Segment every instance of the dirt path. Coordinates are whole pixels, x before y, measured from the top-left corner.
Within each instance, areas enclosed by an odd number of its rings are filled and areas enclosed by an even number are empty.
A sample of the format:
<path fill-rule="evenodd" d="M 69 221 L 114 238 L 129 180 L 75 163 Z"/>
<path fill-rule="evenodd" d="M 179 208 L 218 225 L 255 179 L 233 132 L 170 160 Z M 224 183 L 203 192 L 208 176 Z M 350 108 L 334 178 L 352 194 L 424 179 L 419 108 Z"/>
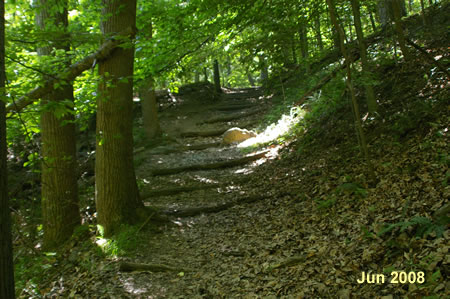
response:
<path fill-rule="evenodd" d="M 258 89 L 244 89 L 233 91 L 224 95 L 222 100 L 212 103 L 197 101 L 187 101 L 176 107 L 166 110 L 161 116 L 161 125 L 176 139 L 176 143 L 142 151 L 136 157 L 140 164 L 137 168 L 137 177 L 149 183 L 145 187 L 143 193 L 146 198 L 146 204 L 173 212 L 179 210 L 194 208 L 218 206 L 241 200 L 255 201 L 265 196 L 254 190 L 248 190 L 248 183 L 252 178 L 251 174 L 256 167 L 272 156 L 270 150 L 264 157 L 240 165 L 217 169 L 190 171 L 166 175 L 155 175 L 155 169 L 165 169 L 184 166 L 203 165 L 240 159 L 267 150 L 263 148 L 253 151 L 244 151 L 234 145 L 225 146 L 221 144 L 222 136 L 200 137 L 184 137 L 186 132 L 207 132 L 237 127 L 252 129 L 258 122 L 267 104 Z M 142 241 L 141 256 L 137 256 L 132 262 L 163 264 L 190 270 L 185 272 L 181 271 L 156 273 L 144 272 L 120 273 L 119 277 L 125 289 L 132 295 L 174 298 L 201 298 L 209 294 L 214 297 L 227 290 L 229 284 L 234 285 L 227 277 L 222 283 L 220 278 L 226 272 L 240 267 L 239 262 L 243 257 L 255 254 L 257 249 L 252 247 L 250 243 L 245 244 L 237 232 L 252 223 L 246 220 L 243 226 L 238 219 L 247 212 L 236 212 L 243 207 L 229 205 L 223 212 L 201 214 L 194 217 L 173 218 L 174 227 L 167 226 L 160 234 L 148 234 L 148 239 Z M 189 147 L 206 144 L 213 146 L 202 150 L 185 150 Z M 253 218 L 253 212 L 244 216 Z M 213 286 L 219 283 L 223 286 Z"/>

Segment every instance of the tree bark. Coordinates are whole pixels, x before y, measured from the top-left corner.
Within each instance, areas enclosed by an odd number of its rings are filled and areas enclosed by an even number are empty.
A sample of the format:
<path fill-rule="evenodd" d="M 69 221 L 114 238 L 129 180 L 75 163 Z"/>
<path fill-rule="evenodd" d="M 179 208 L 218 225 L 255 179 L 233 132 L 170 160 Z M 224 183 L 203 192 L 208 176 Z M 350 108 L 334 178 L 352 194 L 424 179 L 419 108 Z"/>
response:
<path fill-rule="evenodd" d="M 73 84 L 67 83 L 54 90 L 42 98 L 41 127 L 42 149 L 42 168 L 41 179 L 42 185 L 41 192 L 43 227 L 44 235 L 43 246 L 47 249 L 52 249 L 57 247 L 71 236 L 75 227 L 80 224 L 77 178 L 76 165 L 76 152 L 75 129 L 73 107 Z M 58 34 L 49 35 L 50 40 L 54 37 L 63 40 L 63 42 L 55 40 L 51 42 L 55 49 L 69 51 L 70 47 L 67 42 L 68 36 L 67 31 L 68 23 L 67 2 L 63 0 L 39 0 L 36 16 L 36 24 L 43 33 L 47 30 L 57 30 Z M 39 47 L 37 51 L 40 56 L 48 56 L 52 54 L 52 47 Z M 62 116 L 56 114 L 54 107 L 65 110 Z M 70 61 L 66 60 L 66 66 L 70 65 Z M 54 9 L 56 7 L 62 9 Z"/>
<path fill-rule="evenodd" d="M 131 43 L 131 39 L 128 39 L 128 45 L 115 50 L 109 59 L 99 64 L 99 73 L 101 80 L 99 87 L 99 96 L 97 100 L 97 134 L 96 157 L 96 201 L 98 217 L 98 223 L 103 226 L 105 236 L 112 235 L 121 223 L 132 223 L 136 218 L 138 209 L 143 208 L 143 204 L 139 197 L 133 161 L 132 113 L 133 81 L 133 69 L 134 49 Z M 104 18 L 102 29 L 105 38 L 118 33 L 124 27 L 135 27 L 136 15 L 136 0 L 105 0 L 102 14 Z M 125 39 L 130 38 L 124 35 Z"/>
<path fill-rule="evenodd" d="M 215 91 L 218 93 L 222 93 L 220 79 L 219 64 L 217 60 L 218 59 L 214 60 L 213 71 L 214 69 L 214 79 Z"/>
<path fill-rule="evenodd" d="M 5 22 L 4 15 L 5 13 L 4 0 L 0 1 L 0 99 L 0 183 L 0 298 L 9 299 L 15 298 L 14 281 L 14 273 L 11 228 L 11 222 L 7 186 L 6 135 L 6 118 L 5 103 L 3 100 L 6 94 L 4 90 L 6 80 L 5 69 Z"/>
<path fill-rule="evenodd" d="M 368 74 L 370 73 L 370 67 L 369 62 L 367 56 L 366 46 L 363 33 L 360 14 L 360 4 L 359 0 L 351 0 L 351 4 L 353 12 L 354 18 L 354 23 L 357 36 L 360 53 L 361 60 L 363 73 Z M 371 84 L 365 82 L 366 95 L 366 99 L 369 113 L 373 113 L 377 111 L 377 104 L 373 88 Z"/>

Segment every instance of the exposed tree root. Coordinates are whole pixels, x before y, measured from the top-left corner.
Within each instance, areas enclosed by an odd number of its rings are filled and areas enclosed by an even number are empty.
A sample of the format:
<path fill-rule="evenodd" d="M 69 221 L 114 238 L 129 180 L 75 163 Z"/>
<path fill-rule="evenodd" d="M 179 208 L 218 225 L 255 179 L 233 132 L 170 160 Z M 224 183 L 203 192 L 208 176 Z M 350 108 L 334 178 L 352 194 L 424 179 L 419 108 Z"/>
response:
<path fill-rule="evenodd" d="M 198 150 L 202 150 L 210 148 L 219 147 L 221 146 L 221 142 L 214 142 L 212 143 L 208 143 L 192 145 L 185 146 L 165 147 L 158 147 L 153 149 L 148 152 L 148 154 L 153 155 L 161 155 L 178 152 L 191 151 Z M 139 153 L 145 150 L 145 148 L 140 148 L 134 151 L 135 154 Z"/>
<path fill-rule="evenodd" d="M 174 195 L 179 193 L 196 191 L 199 190 L 203 190 L 213 188 L 225 188 L 229 186 L 235 186 L 247 182 L 250 178 L 250 176 L 245 176 L 234 180 L 218 184 L 217 183 L 213 184 L 207 184 L 188 186 L 182 186 L 173 188 L 165 189 L 153 190 L 143 191 L 141 194 L 141 198 L 144 199 L 153 197 Z"/>
<path fill-rule="evenodd" d="M 307 259 L 305 255 L 299 255 L 301 256 L 297 256 L 291 257 L 282 262 L 278 264 L 273 265 L 269 267 L 269 271 L 282 268 L 294 266 L 302 263 L 306 261 Z"/>
<path fill-rule="evenodd" d="M 219 136 L 226 132 L 229 128 L 221 128 L 223 129 L 218 129 L 206 131 L 189 131 L 183 132 L 179 135 L 182 137 L 210 137 Z"/>
<path fill-rule="evenodd" d="M 262 92 L 260 91 L 248 91 L 250 92 L 234 93 L 229 93 L 223 94 L 223 97 L 227 99 L 243 99 L 254 98 L 258 97 L 262 95 Z"/>
<path fill-rule="evenodd" d="M 146 264 L 140 263 L 124 262 L 120 262 L 119 267 L 119 271 L 123 272 L 140 271 L 161 272 L 185 272 L 192 271 L 191 269 L 183 268 L 179 268 L 161 264 Z"/>
<path fill-rule="evenodd" d="M 450 79 L 450 74 L 448 70 L 437 60 L 424 49 L 415 43 L 411 40 L 410 39 L 406 39 L 406 42 L 412 46 L 420 52 L 427 60 L 433 64 L 444 73 L 446 74 L 448 79 Z"/>
<path fill-rule="evenodd" d="M 190 186 L 186 186 L 178 187 L 167 189 L 153 190 L 143 193 L 142 192 L 141 198 L 143 199 L 162 196 L 166 196 L 173 195 L 185 192 L 189 192 L 214 188 L 217 188 L 224 185 L 222 184 L 203 184 L 205 185 Z"/>
<path fill-rule="evenodd" d="M 252 103 L 246 103 L 242 104 L 230 104 L 226 105 L 216 106 L 215 109 L 219 111 L 231 111 L 245 109 L 249 108 L 256 107 L 256 105 Z"/>
<path fill-rule="evenodd" d="M 191 217 L 207 213 L 215 213 L 223 211 L 228 209 L 236 205 L 255 202 L 266 198 L 265 196 L 257 195 L 255 196 L 251 196 L 232 201 L 226 203 L 213 206 L 205 207 L 196 207 L 188 208 L 180 210 L 168 210 L 163 213 L 168 216 L 185 217 Z"/>
<path fill-rule="evenodd" d="M 152 175 L 166 175 L 179 173 L 189 171 L 204 170 L 219 169 L 237 166 L 245 164 L 252 161 L 257 160 L 265 156 L 269 151 L 264 151 L 250 156 L 248 156 L 232 160 L 218 162 L 206 164 L 197 164 L 191 165 L 172 168 L 155 169 L 152 171 Z"/>
<path fill-rule="evenodd" d="M 257 109 L 250 111 L 246 112 L 242 112 L 237 114 L 222 116 L 217 117 L 201 122 L 201 124 L 208 124 L 220 122 L 225 122 L 243 118 L 244 117 L 250 116 L 258 113 L 262 111 L 262 109 Z"/>

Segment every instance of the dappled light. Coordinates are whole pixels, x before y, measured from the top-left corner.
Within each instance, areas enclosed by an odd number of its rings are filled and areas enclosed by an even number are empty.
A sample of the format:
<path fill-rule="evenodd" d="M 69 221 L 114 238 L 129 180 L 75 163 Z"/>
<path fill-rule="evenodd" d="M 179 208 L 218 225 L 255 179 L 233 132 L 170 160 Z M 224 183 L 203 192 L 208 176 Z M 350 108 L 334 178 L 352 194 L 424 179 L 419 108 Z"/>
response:
<path fill-rule="evenodd" d="M 440 0 L 326 1 L 282 0 L 184 1 L 78 0 L 0 1 L 0 57 L 0 299 L 27 298 L 442 298 L 448 293 L 450 224 L 449 159 L 449 2 Z"/>
<path fill-rule="evenodd" d="M 257 134 L 257 136 L 246 140 L 237 145 L 242 148 L 254 146 L 260 144 L 273 143 L 277 143 L 277 139 L 287 135 L 294 130 L 295 126 L 299 124 L 305 113 L 302 109 L 296 107 L 291 109 L 289 114 L 283 114 L 279 120 L 275 123 L 268 125 L 262 132 Z M 280 143 L 284 143 L 282 140 Z"/>

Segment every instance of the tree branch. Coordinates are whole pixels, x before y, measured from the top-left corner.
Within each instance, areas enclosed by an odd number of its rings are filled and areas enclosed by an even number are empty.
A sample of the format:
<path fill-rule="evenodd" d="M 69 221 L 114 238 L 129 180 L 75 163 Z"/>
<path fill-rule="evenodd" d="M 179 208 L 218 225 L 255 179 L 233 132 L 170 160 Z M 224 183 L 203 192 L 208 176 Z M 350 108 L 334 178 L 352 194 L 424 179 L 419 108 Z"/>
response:
<path fill-rule="evenodd" d="M 52 78 L 47 81 L 41 86 L 37 87 L 23 96 L 16 102 L 8 105 L 6 108 L 6 113 L 14 112 L 18 112 L 35 101 L 41 98 L 54 90 L 55 84 L 61 81 L 67 82 L 72 81 L 83 72 L 95 65 L 95 62 L 105 60 L 111 55 L 114 49 L 124 42 L 123 38 L 119 37 L 128 36 L 134 36 L 136 32 L 136 28 L 129 27 L 117 35 L 117 39 L 112 38 L 101 45 L 97 51 L 78 62 L 65 69 L 60 76 Z"/>

